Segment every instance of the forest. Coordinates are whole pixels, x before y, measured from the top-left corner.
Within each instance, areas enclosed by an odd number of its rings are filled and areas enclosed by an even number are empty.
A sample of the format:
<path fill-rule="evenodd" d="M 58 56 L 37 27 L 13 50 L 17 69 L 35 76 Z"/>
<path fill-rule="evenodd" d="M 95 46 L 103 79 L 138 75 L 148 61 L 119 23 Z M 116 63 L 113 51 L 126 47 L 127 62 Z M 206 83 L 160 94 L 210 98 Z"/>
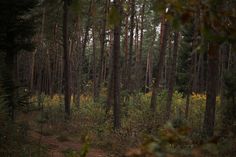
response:
<path fill-rule="evenodd" d="M 236 0 L 230 0 L 59 0 L 0 0 L 0 157 L 223 157 L 236 157 Z"/>

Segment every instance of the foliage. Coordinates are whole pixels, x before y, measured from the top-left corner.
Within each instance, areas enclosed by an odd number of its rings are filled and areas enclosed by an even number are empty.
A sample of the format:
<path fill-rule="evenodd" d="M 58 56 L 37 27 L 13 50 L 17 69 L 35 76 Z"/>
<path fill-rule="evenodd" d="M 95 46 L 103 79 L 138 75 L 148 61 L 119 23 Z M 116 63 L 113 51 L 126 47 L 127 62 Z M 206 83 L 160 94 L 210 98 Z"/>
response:
<path fill-rule="evenodd" d="M 88 136 L 92 144 L 103 148 L 118 156 L 126 152 L 127 148 L 136 147 L 146 141 L 146 137 L 151 137 L 152 141 L 150 145 L 156 145 L 156 138 L 160 138 L 161 142 L 165 143 L 165 150 L 172 151 L 172 154 L 176 153 L 177 154 L 191 153 L 193 144 L 197 147 L 197 146 L 204 138 L 200 136 L 202 124 L 202 120 L 206 98 L 206 94 L 192 93 L 190 100 L 190 110 L 191 114 L 187 123 L 184 119 L 185 103 L 186 101 L 182 93 L 175 91 L 173 97 L 172 119 L 172 123 L 169 123 L 163 127 L 164 114 L 163 113 L 165 108 L 167 93 L 164 89 L 158 96 L 158 103 L 157 114 L 153 116 L 150 112 L 149 104 L 151 97 L 151 93 L 140 93 L 129 95 L 123 93 L 121 98 L 122 110 L 122 128 L 117 131 L 113 131 L 112 126 L 112 112 L 105 113 L 105 106 L 104 102 L 94 102 L 91 94 L 81 95 L 81 106 L 79 110 L 77 109 L 76 104 L 72 105 L 72 115 L 70 123 L 65 124 L 63 118 L 64 110 L 62 105 L 64 100 L 59 98 L 62 96 L 57 95 L 51 96 L 43 96 L 44 109 L 42 114 L 44 118 L 43 124 L 47 126 L 44 130 L 44 132 L 48 132 L 65 136 L 66 137 L 75 139 L 79 137 L 80 139 Z M 219 106 L 220 100 L 217 96 L 217 110 L 216 114 L 217 118 L 217 126 L 220 126 L 220 114 Z M 106 90 L 102 88 L 102 97 L 105 96 Z M 167 144 L 172 141 L 175 144 L 176 148 L 169 144 Z M 181 143 L 186 144 L 187 149 L 181 150 L 186 147 Z M 161 145 L 161 152 L 162 150 L 162 143 Z"/>
<path fill-rule="evenodd" d="M 235 25 L 235 8 L 236 4 L 234 0 L 221 1 L 219 0 L 208 0 L 204 1 L 190 0 L 189 1 L 183 0 L 178 1 L 172 0 L 155 0 L 153 4 L 154 10 L 160 14 L 165 16 L 174 26 L 178 28 L 182 25 L 189 24 L 193 18 L 195 19 L 199 19 L 198 28 L 198 32 L 200 32 L 202 39 L 206 39 L 208 41 L 214 41 L 222 43 L 228 41 L 234 43 L 235 41 L 235 32 L 236 34 Z M 165 8 L 169 8 L 168 12 Z"/>
<path fill-rule="evenodd" d="M 222 156 L 223 153 L 225 156 L 233 156 L 234 152 L 232 148 L 235 144 L 235 134 L 233 137 L 233 140 L 230 140 L 232 137 L 226 137 L 227 139 L 220 137 L 214 137 L 210 139 L 206 140 L 200 145 L 196 145 L 192 140 L 189 135 L 191 134 L 191 129 L 183 123 L 180 123 L 180 125 L 173 125 L 175 124 L 175 122 L 167 123 L 162 129 L 161 128 L 157 137 L 147 137 L 143 144 L 136 148 L 130 149 L 127 151 L 126 156 L 131 157 L 158 157 L 162 156 L 175 157 L 188 157 L 215 156 Z M 225 155 L 225 150 L 231 150 Z"/>
<path fill-rule="evenodd" d="M 35 21 L 31 14 L 28 14 L 36 7 L 38 0 L 24 0 L 20 2 L 15 0 L 11 0 L 7 1 L 0 1 L 0 28 L 1 26 L 0 35 L 1 39 L 0 40 L 0 56 L 3 57 L 0 67 L 0 73 L 1 77 L 0 79 L 1 97 L 3 97 L 6 110 L 13 121 L 15 115 L 15 111 L 19 105 L 24 104 L 25 95 L 19 95 L 23 92 L 18 91 L 19 86 L 16 82 L 15 73 L 16 75 L 16 57 L 19 52 L 24 51 L 31 51 L 33 48 L 32 40 L 31 39 L 34 34 Z"/>
<path fill-rule="evenodd" d="M 1 37 L 0 46 L 1 51 L 14 54 L 22 50 L 32 50 L 32 43 L 30 39 L 34 34 L 35 22 L 34 20 L 29 13 L 37 4 L 37 0 L 24 0 L 20 3 L 16 0 L 12 0 L 8 1 L 1 1 L 0 4 L 1 15 L 5 15 L 0 17 L 0 25 L 1 29 L 0 34 Z"/>
<path fill-rule="evenodd" d="M 182 39 L 180 43 L 180 48 L 178 57 L 177 74 L 176 84 L 178 92 L 184 92 L 182 93 L 187 94 L 189 86 L 189 78 L 190 74 L 189 72 L 191 69 L 191 55 L 193 55 L 193 51 L 195 48 L 194 46 L 193 48 L 194 36 L 194 28 L 193 24 L 188 24 L 190 25 L 186 25 L 182 30 Z"/>
<path fill-rule="evenodd" d="M 86 157 L 89 151 L 91 141 L 90 143 L 90 138 L 87 134 L 83 139 L 83 141 L 81 141 L 85 144 L 83 144 L 79 154 L 80 154 L 80 157 Z"/>

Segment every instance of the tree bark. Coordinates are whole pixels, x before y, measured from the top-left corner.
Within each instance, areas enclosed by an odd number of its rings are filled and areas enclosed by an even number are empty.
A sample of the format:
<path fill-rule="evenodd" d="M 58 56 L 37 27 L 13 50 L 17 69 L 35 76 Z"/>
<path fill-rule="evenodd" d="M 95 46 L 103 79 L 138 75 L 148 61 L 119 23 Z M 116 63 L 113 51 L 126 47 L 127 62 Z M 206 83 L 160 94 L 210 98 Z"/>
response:
<path fill-rule="evenodd" d="M 104 53 L 105 49 L 106 37 L 106 29 L 107 19 L 106 21 L 107 15 L 108 2 L 109 1 L 105 0 L 106 1 L 105 3 L 104 12 L 103 23 L 101 37 L 101 41 L 100 39 L 101 45 L 100 55 L 99 62 L 99 66 L 98 64 L 99 70 L 98 75 L 97 88 L 95 93 L 96 93 L 95 97 L 99 97 L 99 95 L 101 87 L 103 72 L 102 68 L 103 69 L 105 65 Z"/>
<path fill-rule="evenodd" d="M 70 64 L 69 60 L 68 43 L 68 4 L 68 0 L 64 0 L 63 13 L 63 42 L 64 60 L 64 90 L 65 96 L 64 94 L 65 108 L 65 112 L 68 117 L 70 116 L 70 106 L 71 98 L 70 81 Z"/>
<path fill-rule="evenodd" d="M 113 106 L 113 89 L 114 79 L 113 74 L 114 76 L 113 71 L 113 46 L 112 42 L 113 36 L 114 35 L 111 31 L 110 36 L 110 41 L 109 50 L 110 48 L 109 53 L 110 51 L 109 60 L 109 65 L 108 80 L 109 78 L 108 87 L 107 100 L 106 104 L 107 102 L 106 109 L 106 115 L 110 110 L 111 106 Z"/>
<path fill-rule="evenodd" d="M 95 31 L 95 26 L 93 26 L 92 34 L 93 38 L 93 98 L 95 102 L 98 95 L 98 84 L 97 79 L 96 64 L 97 66 L 96 61 L 96 46 Z"/>
<path fill-rule="evenodd" d="M 79 110 L 80 106 L 80 97 L 81 93 L 82 79 L 82 44 L 81 35 L 82 37 L 81 32 L 81 20 L 79 16 L 77 18 L 77 38 L 76 36 L 77 40 L 77 52 L 78 52 L 77 56 L 78 60 L 77 69 L 77 83 L 76 98 L 77 107 Z"/>
<path fill-rule="evenodd" d="M 132 84 L 131 76 L 132 72 L 131 71 L 132 67 L 132 63 L 133 49 L 133 43 L 134 29 L 135 25 L 134 21 L 135 15 L 135 0 L 131 0 L 131 9 L 130 24 L 130 34 L 129 49 L 128 65 L 127 70 L 128 70 L 127 75 L 127 83 L 126 81 L 127 85 L 126 86 L 129 92 L 131 92 Z"/>
<path fill-rule="evenodd" d="M 145 88 L 145 93 L 149 92 L 150 91 L 150 87 L 152 82 L 152 78 L 153 64 L 153 50 L 154 44 L 156 37 L 156 29 L 153 30 L 154 34 L 151 44 L 147 53 L 146 73 L 145 80 L 145 85 L 144 90 Z"/>
<path fill-rule="evenodd" d="M 114 26 L 114 34 L 113 57 L 113 72 L 114 72 L 113 76 L 114 82 L 113 86 L 114 106 L 114 128 L 115 130 L 120 128 L 121 124 L 120 119 L 120 43 L 121 25 L 121 21 L 119 21 L 119 23 L 115 25 Z M 114 0 L 114 5 L 121 15 L 121 4 L 120 0 Z"/>
<path fill-rule="evenodd" d="M 157 93 L 159 89 L 159 85 L 161 78 L 162 71 L 163 69 L 164 57 L 166 52 L 166 48 L 168 35 L 169 29 L 169 25 L 166 21 L 164 17 L 162 17 L 161 26 L 160 41 L 160 45 L 159 56 L 157 68 L 158 66 L 158 68 L 156 72 L 156 79 L 153 85 L 151 101 L 151 106 L 150 104 L 151 111 L 155 112 L 156 111 Z"/>
<path fill-rule="evenodd" d="M 124 85 L 126 89 L 127 87 L 127 83 L 128 67 L 128 46 L 129 48 L 128 44 L 128 40 L 129 24 L 128 15 L 126 15 L 125 18 L 125 22 L 124 35 L 125 33 L 124 38 L 124 42 L 123 46 L 124 44 L 124 48 L 123 52 L 124 50 L 125 60 L 124 67 L 122 78 L 122 82 Z"/>
<path fill-rule="evenodd" d="M 215 118 L 215 112 L 216 100 L 217 92 L 218 74 L 218 67 L 219 51 L 219 47 L 218 43 L 211 42 L 210 44 L 209 42 L 208 59 L 208 64 L 207 75 L 208 73 L 207 80 L 207 84 L 206 103 L 206 108 L 204 118 L 203 131 L 209 136 L 213 136 L 214 132 Z"/>
<path fill-rule="evenodd" d="M 137 56 L 136 67 L 136 89 L 140 90 L 142 86 L 141 80 L 142 81 L 143 79 L 143 69 L 142 71 L 143 66 L 141 62 L 142 57 L 143 53 L 143 38 L 144 22 L 145 7 L 145 3 L 147 2 L 144 1 L 142 6 L 141 13 L 141 19 L 140 34 L 140 39 L 138 52 Z"/>
<path fill-rule="evenodd" d="M 174 90 L 174 87 L 176 75 L 176 68 L 177 56 L 179 40 L 179 32 L 175 32 L 174 35 L 174 41 L 173 54 L 171 64 L 172 62 L 169 76 L 169 81 L 168 92 L 166 106 L 167 106 L 166 117 L 166 118 L 168 121 L 171 115 L 172 98 Z"/>

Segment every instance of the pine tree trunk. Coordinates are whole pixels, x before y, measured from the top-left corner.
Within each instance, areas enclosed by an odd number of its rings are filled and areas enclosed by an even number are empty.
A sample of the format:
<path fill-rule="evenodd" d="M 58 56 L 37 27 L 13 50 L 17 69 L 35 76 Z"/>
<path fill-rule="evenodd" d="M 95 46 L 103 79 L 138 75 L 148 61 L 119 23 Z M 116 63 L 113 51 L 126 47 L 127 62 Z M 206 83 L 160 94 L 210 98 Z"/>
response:
<path fill-rule="evenodd" d="M 114 85 L 113 83 L 114 89 L 113 87 L 114 105 L 114 129 L 119 129 L 121 125 L 120 118 L 120 64 L 120 43 L 121 25 L 121 21 L 119 21 L 119 23 L 114 26 L 114 37 L 113 54 L 113 69 L 114 75 L 113 73 L 114 81 Z M 117 9 L 121 15 L 121 4 L 120 0 L 114 0 L 114 4 Z"/>
<path fill-rule="evenodd" d="M 165 71 L 166 75 L 165 73 L 166 78 L 165 78 L 166 80 L 164 81 L 166 85 L 165 85 L 167 89 L 169 88 L 169 84 L 170 80 L 171 77 L 170 77 L 172 62 L 171 63 L 173 55 L 172 54 L 174 50 L 173 51 L 173 47 L 172 40 L 173 42 L 172 37 L 173 39 L 172 34 L 170 34 L 170 37 L 168 41 L 168 55 L 165 56 L 167 56 L 166 59 L 167 57 L 166 64 L 166 69 Z"/>
<path fill-rule="evenodd" d="M 114 33 L 113 35 L 111 31 L 110 36 L 110 50 L 109 61 L 109 65 L 108 80 L 109 78 L 108 86 L 108 90 L 107 99 L 106 112 L 107 114 L 110 110 L 112 105 L 113 106 L 114 105 L 113 100 L 114 96 L 113 95 L 113 90 L 114 78 L 113 74 L 114 76 L 113 69 L 113 47 L 112 40 Z"/>
<path fill-rule="evenodd" d="M 95 26 L 94 26 L 92 31 L 93 41 L 93 98 L 95 102 L 98 96 L 98 84 L 97 79 L 96 64 L 96 46 L 95 31 Z"/>
<path fill-rule="evenodd" d="M 144 21 L 145 5 L 145 1 L 144 1 L 142 6 L 141 17 L 141 23 L 140 34 L 140 38 L 139 47 L 137 60 L 136 65 L 137 63 L 136 67 L 137 71 L 136 69 L 137 72 L 136 75 L 137 81 L 136 79 L 137 84 L 136 82 L 136 87 L 139 91 L 141 89 L 142 85 L 143 76 L 143 72 L 142 68 L 143 68 L 141 60 L 142 59 L 143 51 L 143 35 L 144 25 Z"/>
<path fill-rule="evenodd" d="M 126 89 L 127 87 L 127 81 L 128 77 L 127 79 L 128 71 L 128 46 L 129 48 L 128 43 L 128 38 L 129 28 L 129 24 L 128 15 L 126 15 L 125 20 L 125 28 L 124 32 L 125 30 L 124 41 L 124 48 L 123 52 L 124 50 L 125 60 L 124 67 L 123 69 L 122 82 L 125 86 Z"/>
<path fill-rule="evenodd" d="M 190 104 L 190 99 L 193 89 L 193 81 L 194 77 L 193 72 L 194 68 L 193 70 L 194 66 L 194 62 L 193 58 L 194 59 L 192 55 L 189 67 L 190 66 L 188 70 L 188 74 L 189 80 L 187 86 L 186 102 L 185 105 L 185 117 L 187 120 L 189 116 Z"/>
<path fill-rule="evenodd" d="M 150 91 L 150 89 L 152 81 L 152 77 L 153 61 L 153 50 L 154 44 L 156 37 L 156 29 L 153 30 L 154 34 L 151 44 L 147 53 L 146 69 L 145 84 L 145 88 L 144 86 L 145 92 L 146 93 Z"/>
<path fill-rule="evenodd" d="M 166 102 L 167 109 L 166 114 L 166 118 L 168 121 L 171 115 L 171 110 L 172 98 L 174 90 L 174 86 L 176 77 L 176 68 L 177 56 L 179 40 L 179 32 L 175 32 L 174 35 L 174 40 L 173 55 L 171 63 L 172 63 L 170 69 L 169 80 L 168 78 L 169 82 L 168 92 L 167 99 L 167 104 Z"/>
<path fill-rule="evenodd" d="M 209 136 L 213 136 L 214 132 L 215 118 L 215 112 L 216 100 L 217 92 L 218 74 L 218 67 L 219 47 L 218 43 L 213 43 L 212 41 L 209 45 L 208 56 L 208 66 L 207 75 L 208 73 L 207 79 L 207 83 L 206 104 L 206 108 L 205 112 L 204 119 L 203 129 L 205 133 Z"/>
<path fill-rule="evenodd" d="M 90 25 L 91 23 L 90 14 L 91 16 L 91 9 L 93 2 L 93 0 L 90 0 L 90 2 L 88 10 L 88 15 L 85 27 L 85 31 L 84 36 L 82 43 L 81 50 L 82 48 L 82 51 L 78 50 L 80 51 L 79 54 L 79 62 L 77 82 L 78 82 L 77 93 L 77 105 L 79 109 L 80 105 L 80 96 L 82 92 L 83 88 L 82 89 L 83 85 L 82 87 L 83 82 L 83 78 L 82 76 L 84 72 L 83 72 L 85 57 L 86 46 L 88 41 Z"/>
<path fill-rule="evenodd" d="M 159 84 L 161 79 L 162 69 L 163 71 L 164 57 L 165 57 L 167 41 L 169 29 L 169 24 L 166 22 L 164 17 L 162 17 L 161 25 L 160 40 L 160 47 L 158 63 L 157 67 L 158 67 L 157 71 L 156 72 L 156 79 L 153 85 L 151 101 L 151 103 L 150 107 L 152 112 L 155 112 L 156 110 L 157 97 L 157 93 L 159 89 Z"/>
<path fill-rule="evenodd" d="M 64 59 L 64 90 L 65 96 L 64 94 L 65 108 L 65 112 L 68 117 L 70 116 L 70 103 L 71 99 L 70 82 L 70 67 L 68 45 L 68 0 L 64 0 L 64 5 L 63 10 L 64 8 L 63 19 L 63 41 Z"/>
<path fill-rule="evenodd" d="M 126 81 L 127 85 L 126 86 L 129 92 L 131 92 L 132 84 L 131 76 L 132 72 L 131 73 L 132 68 L 132 64 L 133 50 L 133 44 L 134 32 L 135 22 L 134 24 L 135 10 L 135 0 L 131 0 L 131 9 L 130 24 L 130 34 L 129 49 L 128 65 L 127 70 L 128 70 L 127 75 L 127 83 Z"/>
<path fill-rule="evenodd" d="M 82 44 L 81 35 L 82 37 L 81 28 L 81 20 L 79 16 L 77 18 L 77 32 L 76 30 L 77 34 L 76 36 L 77 40 L 77 44 L 76 48 L 77 52 L 77 61 L 78 63 L 76 68 L 77 73 L 76 77 L 77 81 L 76 81 L 77 86 L 75 87 L 77 87 L 76 94 L 76 103 L 78 110 L 80 107 L 80 97 L 81 93 L 82 79 L 82 75 L 81 77 L 82 71 Z"/>
<path fill-rule="evenodd" d="M 105 0 L 106 1 L 105 3 L 104 12 L 103 23 L 101 37 L 100 41 L 101 45 L 100 55 L 99 62 L 99 66 L 98 64 L 99 70 L 98 75 L 97 88 L 95 94 L 96 94 L 95 97 L 99 97 L 99 95 L 101 87 L 103 72 L 102 68 L 103 69 L 105 65 L 104 53 L 105 49 L 106 37 L 106 29 L 107 19 L 106 21 L 107 15 L 108 2 L 109 1 Z"/>
<path fill-rule="evenodd" d="M 204 65 L 204 53 L 201 53 L 199 57 L 199 90 L 200 92 L 204 92 L 204 88 L 205 90 L 204 85 L 204 68 L 205 70 Z"/>

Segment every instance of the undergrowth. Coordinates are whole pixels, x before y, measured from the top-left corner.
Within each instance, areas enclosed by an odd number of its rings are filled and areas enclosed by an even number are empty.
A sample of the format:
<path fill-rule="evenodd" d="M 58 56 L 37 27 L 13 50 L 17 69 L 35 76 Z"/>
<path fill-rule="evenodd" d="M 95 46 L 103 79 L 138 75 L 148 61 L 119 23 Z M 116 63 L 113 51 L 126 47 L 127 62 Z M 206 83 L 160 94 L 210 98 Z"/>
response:
<path fill-rule="evenodd" d="M 105 111 L 106 106 L 105 101 L 105 94 L 100 94 L 103 96 L 96 102 L 94 102 L 92 97 L 88 94 L 81 96 L 81 105 L 79 110 L 75 104 L 72 105 L 72 115 L 69 122 L 64 120 L 64 112 L 63 97 L 59 95 L 55 95 L 51 97 L 44 95 L 40 100 L 42 105 L 44 105 L 43 110 L 38 116 L 35 122 L 44 125 L 44 134 L 56 134 L 66 140 L 71 139 L 81 141 L 82 138 L 89 136 L 91 143 L 94 147 L 99 147 L 116 156 L 120 156 L 126 153 L 129 148 L 142 148 L 146 144 L 157 145 L 149 153 L 153 153 L 157 150 L 157 154 L 173 154 L 181 156 L 185 155 L 194 154 L 195 148 L 207 149 L 218 149 L 218 145 L 208 145 L 208 142 L 201 132 L 201 126 L 203 119 L 206 98 L 205 94 L 192 93 L 190 103 L 190 114 L 188 121 L 184 121 L 185 101 L 186 101 L 181 93 L 174 92 L 172 110 L 172 119 L 165 126 L 164 119 L 165 104 L 167 94 L 164 90 L 158 97 L 157 110 L 155 114 L 151 114 L 149 106 L 150 103 L 151 93 L 140 93 L 131 95 L 131 96 L 123 94 L 121 99 L 122 111 L 121 110 L 122 127 L 117 131 L 113 131 L 112 120 L 112 110 L 107 113 Z M 217 96 L 216 127 L 216 132 L 220 132 L 221 121 L 220 120 L 220 100 Z M 184 135 L 180 135 L 179 130 L 174 130 L 179 127 L 186 129 Z M 167 142 L 174 140 L 175 144 Z M 127 155 L 133 156 L 132 152 Z M 37 97 L 33 97 L 32 100 L 37 99 Z M 183 139 L 188 141 L 182 142 Z M 173 152 L 169 152 L 169 150 L 173 150 Z M 210 150 L 210 156 L 212 151 Z M 217 154 L 220 154 L 220 150 Z"/>

